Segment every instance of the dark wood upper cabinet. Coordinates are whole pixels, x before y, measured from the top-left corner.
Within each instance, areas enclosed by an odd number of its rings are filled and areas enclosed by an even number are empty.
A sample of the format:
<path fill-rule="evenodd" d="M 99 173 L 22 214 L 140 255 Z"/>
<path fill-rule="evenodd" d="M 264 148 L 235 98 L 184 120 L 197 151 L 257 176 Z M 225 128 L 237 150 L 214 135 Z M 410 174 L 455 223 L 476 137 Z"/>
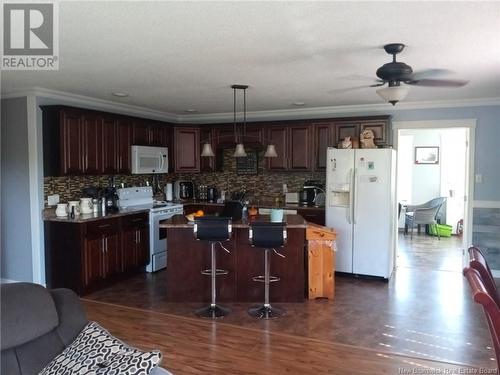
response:
<path fill-rule="evenodd" d="M 44 176 L 118 174 L 129 174 L 131 169 L 130 150 L 131 145 L 168 147 L 169 163 L 169 172 L 192 172 L 220 170 L 224 148 L 235 148 L 236 142 L 233 124 L 222 124 L 195 126 L 181 126 L 175 127 L 168 123 L 64 106 L 43 106 L 43 128 Z M 371 116 L 297 121 L 278 121 L 271 123 L 248 123 L 245 130 L 241 123 L 236 124 L 240 139 L 246 147 L 261 150 L 268 144 L 275 144 L 278 157 L 266 159 L 266 169 L 280 171 L 324 171 L 326 166 L 326 148 L 337 147 L 347 135 L 354 140 L 359 140 L 360 134 L 367 129 L 373 131 L 377 147 L 390 147 L 392 143 L 391 116 Z M 209 140 L 217 157 L 200 158 L 203 143 Z"/>
<path fill-rule="evenodd" d="M 138 119 L 138 120 L 133 121 L 132 128 L 132 144 L 135 145 L 149 146 L 150 144 L 149 128 L 148 124 L 143 121 Z"/>
<path fill-rule="evenodd" d="M 167 143 L 166 126 L 164 125 L 151 124 L 150 126 L 149 124 L 149 145 L 152 146 L 163 147 L 167 147 Z"/>
<path fill-rule="evenodd" d="M 84 166 L 83 173 L 86 174 L 96 175 L 102 173 L 102 161 L 103 157 L 102 146 L 103 139 L 102 126 L 102 120 L 99 116 L 91 114 L 92 115 L 84 115 L 82 121 L 82 134 L 83 148 Z"/>
<path fill-rule="evenodd" d="M 314 138 L 313 142 L 315 146 L 313 149 L 314 165 L 314 169 L 317 171 L 322 171 L 326 169 L 326 160 L 327 148 L 336 146 L 334 143 L 334 137 L 335 129 L 333 123 L 317 123 L 313 124 Z"/>
<path fill-rule="evenodd" d="M 200 126 L 200 148 L 201 152 L 205 143 L 209 143 L 211 146 L 215 154 L 216 146 L 213 134 L 214 134 L 214 130 L 207 126 Z M 216 166 L 216 157 L 206 157 L 200 156 L 200 171 L 214 171 Z"/>
<path fill-rule="evenodd" d="M 264 146 L 264 129 L 259 126 L 253 125 L 251 126 L 247 126 L 245 133 L 242 138 L 245 146 L 260 148 Z"/>
<path fill-rule="evenodd" d="M 334 142 L 336 147 L 344 138 L 348 136 L 359 141 L 359 138 L 362 132 L 367 129 L 372 130 L 375 136 L 375 144 L 380 147 L 388 147 L 392 146 L 392 139 L 391 118 L 390 116 L 375 116 L 373 117 L 351 119 L 343 119 L 335 122 L 335 137 Z"/>
<path fill-rule="evenodd" d="M 341 122 L 335 124 L 335 133 L 334 146 L 337 147 L 339 143 L 343 141 L 345 137 L 351 137 L 351 140 L 359 140 L 360 128 L 360 122 Z"/>
<path fill-rule="evenodd" d="M 278 157 L 271 158 L 267 158 L 267 169 L 272 170 L 279 170 L 283 171 L 288 169 L 288 126 L 273 126 L 268 128 L 267 137 L 270 143 L 274 144 Z"/>
<path fill-rule="evenodd" d="M 78 175 L 83 173 L 84 166 L 82 135 L 82 120 L 81 115 L 78 111 L 68 110 L 64 110 L 60 120 L 60 128 L 55 130 L 59 130 L 60 138 L 60 148 L 61 152 L 60 159 L 61 171 L 63 175 Z M 50 130 L 49 129 L 49 134 L 45 134 L 46 137 L 51 137 Z"/>
<path fill-rule="evenodd" d="M 130 126 L 130 122 L 124 119 L 120 119 L 116 126 L 116 136 L 117 158 L 117 172 L 121 174 L 129 174 L 131 171 L 131 159 L 132 131 L 132 127 Z"/>
<path fill-rule="evenodd" d="M 236 147 L 236 138 L 233 125 L 224 125 L 222 126 L 216 126 L 214 129 L 214 133 L 216 148 L 221 148 Z"/>
<path fill-rule="evenodd" d="M 174 148 L 175 172 L 200 172 L 200 129 L 192 127 L 176 127 L 174 131 L 175 135 L 174 140 Z"/>
<path fill-rule="evenodd" d="M 293 125 L 288 128 L 289 133 L 288 138 L 289 148 L 288 155 L 288 170 L 307 171 L 311 170 L 312 164 L 311 160 L 312 158 L 312 127 L 308 123 L 303 125 Z"/>
<path fill-rule="evenodd" d="M 362 122 L 360 126 L 360 134 L 365 130 L 372 130 L 375 136 L 374 141 L 377 146 L 382 147 L 388 147 L 392 145 L 392 129 L 391 129 L 389 120 L 388 118 L 380 120 L 366 121 Z"/>
<path fill-rule="evenodd" d="M 279 157 L 271 158 L 267 158 L 267 168 L 270 170 L 284 170 L 307 171 L 312 169 L 312 127 L 308 124 L 301 124 L 299 125 L 289 125 L 277 126 L 273 125 L 268 128 L 268 137 L 267 141 L 275 145 L 276 151 Z"/>
<path fill-rule="evenodd" d="M 113 174 L 118 172 L 119 168 L 119 164 L 118 139 L 118 122 L 115 118 L 111 117 L 103 117 L 102 120 L 102 173 L 107 174 Z"/>

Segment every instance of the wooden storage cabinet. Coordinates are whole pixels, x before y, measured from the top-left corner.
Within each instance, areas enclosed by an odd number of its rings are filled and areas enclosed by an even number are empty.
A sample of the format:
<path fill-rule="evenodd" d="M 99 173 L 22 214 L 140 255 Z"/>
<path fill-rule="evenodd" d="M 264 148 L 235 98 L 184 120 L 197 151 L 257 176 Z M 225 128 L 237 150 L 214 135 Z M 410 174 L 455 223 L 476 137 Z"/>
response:
<path fill-rule="evenodd" d="M 326 168 L 327 160 L 326 156 L 328 147 L 337 147 L 334 144 L 335 129 L 335 125 L 332 123 L 313 123 L 314 138 L 313 142 L 315 147 L 313 147 L 314 155 L 313 154 L 314 160 L 314 170 L 319 171 L 324 171 Z"/>
<path fill-rule="evenodd" d="M 391 118 L 390 116 L 372 116 L 374 117 L 343 119 L 335 121 L 335 137 L 333 146 L 336 147 L 347 136 L 358 140 L 362 132 L 367 129 L 372 130 L 375 136 L 375 144 L 379 147 L 388 147 L 392 146 L 392 139 Z"/>
<path fill-rule="evenodd" d="M 308 171 L 312 169 L 312 150 L 313 146 L 312 139 L 312 127 L 308 124 L 302 124 L 300 125 L 293 125 L 271 126 L 268 131 L 268 141 L 275 145 L 276 151 L 279 157 L 267 159 L 267 168 L 270 170 L 293 171 Z"/>
<path fill-rule="evenodd" d="M 65 175 L 81 174 L 83 171 L 83 146 L 82 141 L 83 131 L 82 120 L 79 112 L 69 110 L 65 110 L 60 114 L 60 118 L 54 120 L 58 122 L 55 126 L 60 134 L 60 146 L 56 148 L 61 150 L 61 160 L 60 158 L 62 173 Z M 57 138 L 55 133 L 53 138 Z"/>
<path fill-rule="evenodd" d="M 196 127 L 176 127 L 174 130 L 174 152 L 175 172 L 200 172 L 200 129 Z"/>
<path fill-rule="evenodd" d="M 108 218 L 87 222 L 45 221 L 45 258 L 47 287 L 52 288 L 66 287 L 81 295 L 90 292 L 133 273 L 143 271 L 149 257 L 149 213 L 139 213 L 115 218 Z"/>
<path fill-rule="evenodd" d="M 149 240 L 148 217 L 144 215 L 131 215 L 123 218 L 122 221 L 122 237 L 123 259 L 123 267 L 124 271 L 136 269 L 144 266 L 148 263 L 149 253 Z"/>
<path fill-rule="evenodd" d="M 122 116 L 108 113 L 62 106 L 43 106 L 44 176 L 120 174 L 129 174 L 131 170 L 130 150 L 131 144 L 165 147 L 169 147 L 169 171 L 173 171 L 172 129 L 167 126 L 168 124 Z"/>

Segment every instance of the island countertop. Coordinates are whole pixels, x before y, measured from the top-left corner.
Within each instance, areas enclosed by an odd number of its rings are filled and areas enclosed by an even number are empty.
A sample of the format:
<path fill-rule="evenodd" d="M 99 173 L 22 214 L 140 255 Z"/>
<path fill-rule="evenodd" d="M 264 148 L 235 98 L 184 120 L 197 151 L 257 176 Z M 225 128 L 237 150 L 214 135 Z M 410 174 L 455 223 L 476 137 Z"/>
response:
<path fill-rule="evenodd" d="M 184 215 L 176 215 L 169 219 L 160 222 L 159 227 L 162 228 L 192 228 L 193 226 L 192 222 L 189 222 Z M 270 215 L 258 215 L 254 218 L 244 219 L 232 222 L 232 228 L 248 228 L 252 222 L 270 222 Z M 287 228 L 301 228 L 305 229 L 307 226 L 307 222 L 299 215 L 290 214 L 288 215 L 284 215 L 284 220 L 287 224 Z"/>

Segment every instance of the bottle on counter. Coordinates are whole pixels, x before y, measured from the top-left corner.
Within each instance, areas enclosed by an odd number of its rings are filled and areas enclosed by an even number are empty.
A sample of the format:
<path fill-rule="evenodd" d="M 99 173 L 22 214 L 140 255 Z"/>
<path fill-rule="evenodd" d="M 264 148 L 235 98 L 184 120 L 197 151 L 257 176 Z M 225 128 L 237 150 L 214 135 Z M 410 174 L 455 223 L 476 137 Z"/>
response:
<path fill-rule="evenodd" d="M 248 202 L 246 201 L 243 202 L 242 215 L 242 220 L 245 221 L 248 219 Z"/>

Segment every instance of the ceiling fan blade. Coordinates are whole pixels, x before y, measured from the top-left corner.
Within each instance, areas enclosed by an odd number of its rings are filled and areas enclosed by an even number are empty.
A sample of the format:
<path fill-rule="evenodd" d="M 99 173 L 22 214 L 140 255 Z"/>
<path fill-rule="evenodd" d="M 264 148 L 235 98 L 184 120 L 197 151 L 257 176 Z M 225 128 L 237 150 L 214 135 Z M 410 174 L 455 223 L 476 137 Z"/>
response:
<path fill-rule="evenodd" d="M 426 78 L 431 78 L 442 75 L 450 74 L 454 73 L 453 71 L 446 69 L 424 69 L 426 70 L 421 70 L 414 72 L 410 75 L 410 79 L 413 80 L 420 80 Z"/>
<path fill-rule="evenodd" d="M 419 79 L 421 80 L 417 80 L 405 81 L 406 84 L 419 86 L 432 87 L 461 87 L 466 85 L 469 81 L 465 80 L 451 80 L 425 79 Z"/>
<path fill-rule="evenodd" d="M 382 81 L 379 83 L 368 86 L 371 87 L 377 87 L 385 85 L 386 82 Z"/>

